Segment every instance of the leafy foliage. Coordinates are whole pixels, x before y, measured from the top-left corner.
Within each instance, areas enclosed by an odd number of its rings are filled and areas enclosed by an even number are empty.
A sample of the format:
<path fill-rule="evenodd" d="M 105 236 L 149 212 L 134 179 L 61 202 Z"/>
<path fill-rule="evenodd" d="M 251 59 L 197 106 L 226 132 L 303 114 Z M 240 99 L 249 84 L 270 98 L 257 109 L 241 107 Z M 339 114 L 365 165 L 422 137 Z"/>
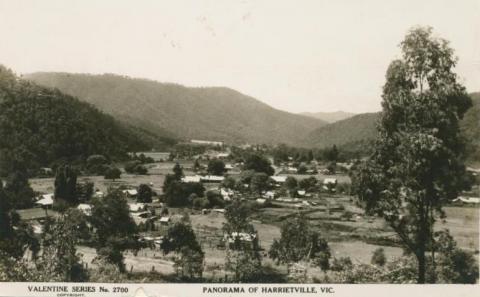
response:
<path fill-rule="evenodd" d="M 76 189 L 77 191 L 77 173 L 70 166 L 66 165 L 58 168 L 57 171 L 54 184 L 55 186 L 54 196 L 56 201 L 54 202 L 62 201 L 67 204 L 72 205 L 78 203 L 77 194 Z"/>
<path fill-rule="evenodd" d="M 371 259 L 371 264 L 379 266 L 384 266 L 386 262 L 386 257 L 383 248 L 377 248 L 374 252 Z"/>
<path fill-rule="evenodd" d="M 152 202 L 153 191 L 152 190 L 149 185 L 144 184 L 140 184 L 138 187 L 137 192 L 137 201 L 143 203 L 148 203 Z"/>
<path fill-rule="evenodd" d="M 263 156 L 258 154 L 251 154 L 245 158 L 244 170 L 252 170 L 256 172 L 268 174 L 266 175 L 270 176 L 274 174 L 274 170 L 271 166 L 271 165 L 270 161 Z"/>
<path fill-rule="evenodd" d="M 246 204 L 236 198 L 226 209 L 225 215 L 226 221 L 223 226 L 224 238 L 227 242 L 226 259 L 226 269 L 234 273 L 234 281 L 241 282 L 252 282 L 259 281 L 252 278 L 261 270 L 261 256 L 259 252 L 259 240 L 258 235 L 250 221 L 249 217 L 250 209 Z M 247 234 L 252 240 L 242 241 L 241 234 Z M 229 241 L 233 241 L 232 245 Z"/>
<path fill-rule="evenodd" d="M 353 176 L 354 189 L 367 211 L 382 216 L 400 237 L 406 248 L 415 254 L 418 264 L 418 283 L 425 283 L 426 265 L 425 253 L 428 243 L 433 241 L 433 225 L 435 221 L 435 212 L 443 216 L 442 205 L 450 199 L 455 198 L 464 185 L 463 178 L 465 170 L 463 163 L 465 155 L 463 153 L 464 146 L 461 140 L 458 121 L 472 104 L 464 89 L 456 80 L 456 75 L 451 71 L 456 62 L 446 40 L 433 38 L 431 28 L 415 28 L 408 33 L 401 45 L 404 58 L 392 62 L 387 71 L 387 79 L 383 91 L 383 110 L 375 152 L 366 164 L 360 166 Z"/>
<path fill-rule="evenodd" d="M 50 167 L 58 162 L 84 162 L 88 156 L 99 154 L 109 156 L 113 158 L 124 158 L 128 150 L 149 148 L 139 138 L 119 124 L 111 117 L 104 114 L 88 104 L 80 101 L 57 90 L 49 89 L 18 78 L 9 70 L 0 65 L 0 176 L 5 176 L 9 173 L 17 170 L 28 171 L 28 175 L 34 175 L 42 167 Z"/>
<path fill-rule="evenodd" d="M 280 263 L 289 264 L 302 261 L 308 261 L 320 257 L 318 264 L 324 268 L 328 268 L 328 260 L 330 257 L 330 250 L 327 241 L 324 239 L 316 232 L 311 229 L 305 217 L 299 215 L 287 220 L 281 227 L 281 238 L 273 242 L 269 252 L 269 257 Z"/>
<path fill-rule="evenodd" d="M 119 179 L 121 176 L 121 170 L 118 168 L 114 166 L 110 166 L 105 170 L 104 174 L 104 178 L 106 179 L 110 179 L 114 181 L 115 179 Z"/>
<path fill-rule="evenodd" d="M 4 189 L 2 181 L 0 181 L 0 252 L 4 253 L 6 256 L 18 259 L 22 257 L 27 249 L 30 249 L 34 255 L 38 252 L 39 248 L 38 242 L 34 236 L 33 231 L 25 223 L 21 221 L 19 215 L 13 210 L 10 198 Z"/>
<path fill-rule="evenodd" d="M 191 279 L 202 276 L 204 260 L 204 254 L 192 228 L 186 217 L 182 222 L 178 222 L 176 223 L 168 229 L 167 234 L 161 244 L 161 248 L 165 254 L 172 252 L 176 252 L 178 255 L 175 260 L 174 266 L 179 274 L 183 277 L 188 277 Z"/>
<path fill-rule="evenodd" d="M 148 171 L 146 167 L 141 164 L 144 164 L 140 161 L 131 161 L 126 163 L 124 168 L 126 172 L 132 174 L 145 175 L 149 172 Z"/>
<path fill-rule="evenodd" d="M 225 167 L 225 163 L 221 160 L 217 159 L 213 159 L 209 161 L 207 169 L 207 172 L 212 175 L 219 175 L 217 176 L 223 175 L 226 171 Z"/>
<path fill-rule="evenodd" d="M 139 245 L 136 237 L 138 233 L 135 223 L 130 215 L 127 203 L 120 191 L 116 189 L 110 189 L 108 194 L 102 198 L 94 198 L 92 201 L 92 214 L 90 218 L 91 224 L 95 231 L 94 236 L 94 245 L 97 251 L 98 257 L 110 263 L 117 265 L 120 271 L 124 271 L 123 257 L 122 252 L 129 249 L 134 251 L 139 249 Z"/>
<path fill-rule="evenodd" d="M 28 208 L 33 206 L 34 198 L 35 194 L 33 190 L 30 186 L 26 172 L 15 171 L 7 177 L 4 191 L 9 198 L 8 198 L 11 202 L 13 208 L 17 209 L 21 209 Z"/>

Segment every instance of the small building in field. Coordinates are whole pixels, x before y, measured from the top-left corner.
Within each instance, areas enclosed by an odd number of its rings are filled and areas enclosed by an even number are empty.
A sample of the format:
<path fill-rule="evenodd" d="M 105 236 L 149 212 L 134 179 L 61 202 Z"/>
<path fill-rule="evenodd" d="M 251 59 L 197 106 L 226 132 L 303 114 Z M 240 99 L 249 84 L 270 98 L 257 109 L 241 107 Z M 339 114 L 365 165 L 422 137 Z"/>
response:
<path fill-rule="evenodd" d="M 225 201 L 230 201 L 234 195 L 234 191 L 230 189 L 226 188 L 221 188 L 220 191 L 220 193 Z"/>
<path fill-rule="evenodd" d="M 83 213 L 87 216 L 91 216 L 92 214 L 92 208 L 90 204 L 79 204 L 77 207 L 78 210 L 82 211 L 82 213 Z"/>
<path fill-rule="evenodd" d="M 170 217 L 166 216 L 162 217 L 161 217 L 159 221 L 160 223 L 160 224 L 164 225 L 168 225 L 170 222 Z"/>
<path fill-rule="evenodd" d="M 287 178 L 287 176 L 272 176 L 270 177 L 275 183 L 280 184 L 285 183 L 285 182 Z"/>
<path fill-rule="evenodd" d="M 133 213 L 141 212 L 145 211 L 146 207 L 147 206 L 143 203 L 130 203 L 128 204 L 130 212 L 135 212 Z"/>
<path fill-rule="evenodd" d="M 323 189 L 330 191 L 335 192 L 335 189 L 337 185 L 337 179 L 335 178 L 325 178 L 323 181 Z"/>
<path fill-rule="evenodd" d="M 275 197 L 275 192 L 273 191 L 268 191 L 264 193 L 263 196 L 264 198 L 269 199 L 274 199 Z"/>
<path fill-rule="evenodd" d="M 104 197 L 104 193 L 98 190 L 93 194 L 94 199 L 95 198 L 102 198 Z"/>
<path fill-rule="evenodd" d="M 298 169 L 294 167 L 289 167 L 291 166 L 287 167 L 287 172 L 290 173 L 297 173 L 298 171 Z"/>
<path fill-rule="evenodd" d="M 181 179 L 182 182 L 187 183 L 197 183 L 201 182 L 201 177 L 199 175 L 195 175 L 193 176 L 186 176 Z"/>
<path fill-rule="evenodd" d="M 236 243 L 245 244 L 252 244 L 255 239 L 256 239 L 257 235 L 257 234 L 253 233 L 237 232 L 233 232 L 230 234 L 224 234 L 224 241 L 228 244 L 230 248 L 235 248 Z"/>
<path fill-rule="evenodd" d="M 43 208 L 49 208 L 53 205 L 54 201 L 54 195 L 53 193 L 51 194 L 44 194 L 39 197 L 39 200 L 36 201 L 35 204 Z"/>
<path fill-rule="evenodd" d="M 299 263 L 293 263 L 288 269 L 288 277 L 297 281 L 306 280 L 307 270 L 306 266 Z"/>
<path fill-rule="evenodd" d="M 201 182 L 208 183 L 221 183 L 224 179 L 224 177 L 223 176 L 207 175 L 201 177 Z"/>
<path fill-rule="evenodd" d="M 135 198 L 138 194 L 137 190 L 135 189 L 126 189 L 128 190 L 123 190 L 122 193 L 128 198 Z"/>
<path fill-rule="evenodd" d="M 459 197 L 451 201 L 454 203 L 467 204 L 480 204 L 480 198 L 476 197 L 471 197 L 459 196 Z"/>
<path fill-rule="evenodd" d="M 262 198 L 258 198 L 257 200 L 256 198 L 256 203 L 258 203 L 260 205 L 264 205 L 266 203 L 266 199 Z"/>

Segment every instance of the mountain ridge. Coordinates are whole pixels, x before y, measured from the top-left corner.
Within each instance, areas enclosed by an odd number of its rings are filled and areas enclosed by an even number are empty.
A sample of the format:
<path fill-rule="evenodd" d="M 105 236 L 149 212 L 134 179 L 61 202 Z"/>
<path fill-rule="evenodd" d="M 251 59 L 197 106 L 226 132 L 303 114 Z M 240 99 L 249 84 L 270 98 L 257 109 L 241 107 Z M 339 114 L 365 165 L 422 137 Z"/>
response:
<path fill-rule="evenodd" d="M 24 75 L 25 78 L 44 86 L 57 88 L 63 92 L 74 96 L 91 104 L 125 122 L 147 128 L 161 135 L 183 139 L 200 138 L 210 140 L 217 140 L 235 143 L 263 143 L 272 144 L 284 142 L 288 144 L 302 145 L 306 135 L 317 128 L 326 125 L 324 121 L 276 109 L 252 97 L 243 94 L 235 90 L 223 87 L 188 87 L 177 84 L 156 82 L 152 80 L 128 77 L 110 74 L 96 75 L 88 74 L 74 74 L 58 72 L 38 72 Z"/>
<path fill-rule="evenodd" d="M 19 78 L 10 70 L 0 64 L 0 175 L 4 175 L 20 168 L 33 173 L 41 167 L 46 167 L 65 162 L 81 163 L 89 156 L 95 154 L 101 154 L 111 159 L 125 159 L 130 150 L 145 150 L 152 146 L 147 140 L 155 137 L 137 127 L 126 126 L 88 103 L 83 102 L 69 95 L 64 94 L 57 90 L 38 85 L 32 82 Z"/>

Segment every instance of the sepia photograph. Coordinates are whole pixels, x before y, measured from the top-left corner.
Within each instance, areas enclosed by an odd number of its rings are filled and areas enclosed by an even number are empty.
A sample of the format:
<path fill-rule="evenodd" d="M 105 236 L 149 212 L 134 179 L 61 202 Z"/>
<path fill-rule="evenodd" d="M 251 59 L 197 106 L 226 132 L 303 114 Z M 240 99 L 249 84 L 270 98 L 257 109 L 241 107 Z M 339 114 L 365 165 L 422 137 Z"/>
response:
<path fill-rule="evenodd" d="M 173 288 L 196 284 L 200 296 L 232 296 L 235 292 L 274 296 L 339 292 L 342 285 L 393 285 L 452 284 L 479 290 L 480 177 L 480 1 L 415 0 L 393 1 L 371 0 L 230 0 L 130 1 L 0 0 L 0 297 L 9 284 L 25 285 L 22 294 L 82 297 L 103 292 L 125 296 L 152 297 L 154 293 L 128 291 L 128 284 L 164 284 Z"/>

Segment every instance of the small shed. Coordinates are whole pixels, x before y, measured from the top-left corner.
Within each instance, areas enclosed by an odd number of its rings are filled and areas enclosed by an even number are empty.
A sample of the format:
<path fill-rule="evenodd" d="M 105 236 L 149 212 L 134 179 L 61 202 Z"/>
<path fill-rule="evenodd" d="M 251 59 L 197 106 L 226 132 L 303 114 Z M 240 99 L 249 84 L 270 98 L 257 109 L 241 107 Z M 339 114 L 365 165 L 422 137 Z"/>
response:
<path fill-rule="evenodd" d="M 55 201 L 53 200 L 54 194 L 43 194 L 45 195 L 41 195 L 40 199 L 34 203 L 42 207 L 47 208 L 51 207 Z"/>
<path fill-rule="evenodd" d="M 136 197 L 138 193 L 136 189 L 127 189 L 122 191 L 127 197 L 131 198 Z"/>
<path fill-rule="evenodd" d="M 90 204 L 79 204 L 77 207 L 77 209 L 81 211 L 87 216 L 91 216 L 92 214 L 92 208 Z"/>
<path fill-rule="evenodd" d="M 161 217 L 159 221 L 160 221 L 160 224 L 164 225 L 168 225 L 170 222 L 170 217 L 164 216 L 165 217 Z"/>

